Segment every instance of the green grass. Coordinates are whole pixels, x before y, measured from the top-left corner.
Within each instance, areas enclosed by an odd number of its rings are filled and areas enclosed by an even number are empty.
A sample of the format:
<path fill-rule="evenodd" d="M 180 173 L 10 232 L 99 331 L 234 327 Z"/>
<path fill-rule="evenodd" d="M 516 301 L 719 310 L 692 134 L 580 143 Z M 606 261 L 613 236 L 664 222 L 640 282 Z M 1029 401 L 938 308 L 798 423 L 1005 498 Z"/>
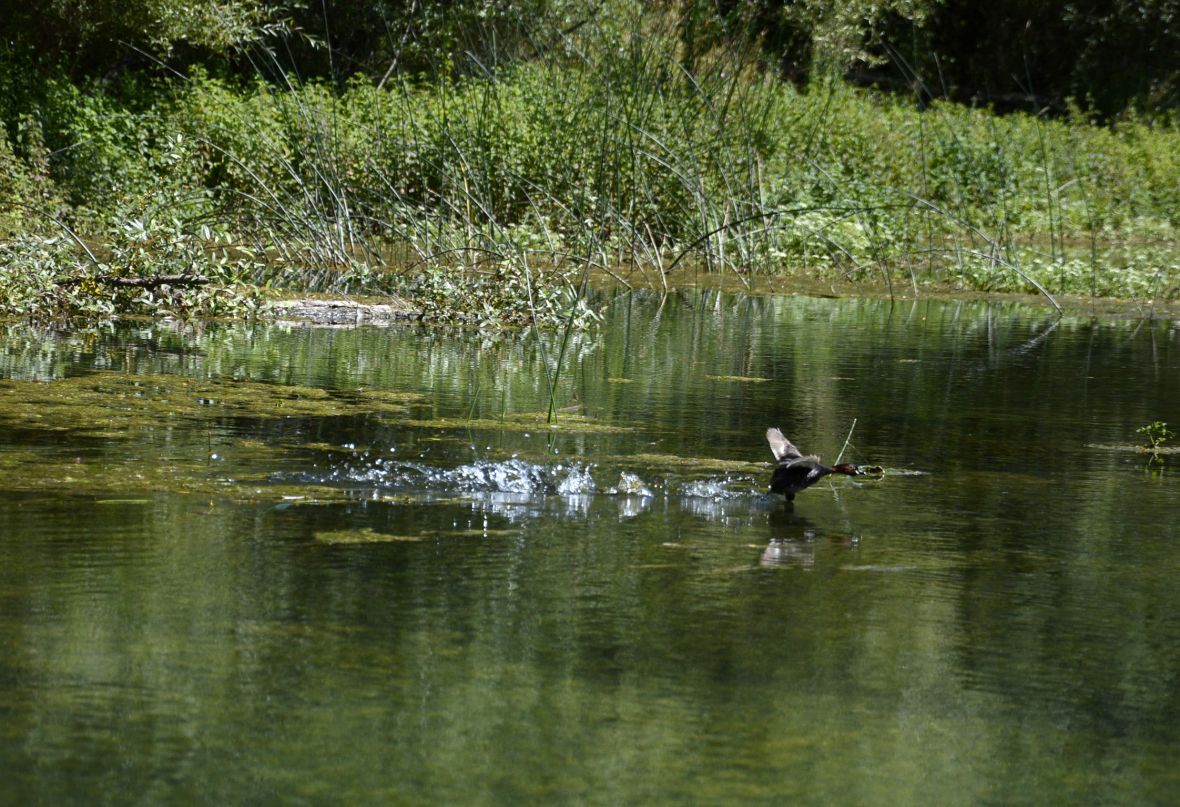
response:
<path fill-rule="evenodd" d="M 938 104 L 921 111 L 906 100 L 829 83 L 802 92 L 720 59 L 712 71 L 691 77 L 677 68 L 660 37 L 636 38 L 586 55 L 525 64 L 473 78 L 430 83 L 268 84 L 231 85 L 205 75 L 103 88 L 55 84 L 48 88 L 38 117 L 12 120 L 0 145 L 0 188 L 17 202 L 0 213 L 0 232 L 62 236 L 65 225 L 91 242 L 128 252 L 129 224 L 150 225 L 157 249 L 207 275 L 207 260 L 220 262 L 215 277 L 298 290 L 406 294 L 435 318 L 567 326 L 590 271 L 636 267 L 656 286 L 670 269 L 689 267 L 742 277 L 801 275 L 877 280 L 891 287 L 932 283 L 989 291 L 1031 291 L 1172 300 L 1180 294 L 1180 131 L 1173 125 L 1131 119 L 1096 127 L 1081 113 L 1053 120 Z M 75 250 L 73 263 L 58 272 L 106 277 L 151 274 L 151 261 L 95 262 Z M 9 250 L 0 274 L 22 271 L 21 249 Z M 36 293 L 0 302 L 0 311 L 20 311 Z"/>

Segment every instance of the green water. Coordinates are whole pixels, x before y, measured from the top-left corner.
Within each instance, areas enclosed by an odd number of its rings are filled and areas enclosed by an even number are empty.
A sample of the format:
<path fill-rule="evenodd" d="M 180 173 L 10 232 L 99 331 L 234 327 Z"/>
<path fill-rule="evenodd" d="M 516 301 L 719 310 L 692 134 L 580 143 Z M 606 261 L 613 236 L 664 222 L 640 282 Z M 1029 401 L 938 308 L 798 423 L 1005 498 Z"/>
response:
<path fill-rule="evenodd" d="M 615 299 L 602 332 L 573 339 L 557 384 L 558 427 L 543 423 L 560 338 L 425 330 L 137 326 L 69 335 L 8 326 L 0 335 L 0 646 L 0 802 L 5 804 L 186 803 L 775 803 L 916 804 L 1175 803 L 1180 800 L 1180 479 L 1173 456 L 1158 464 L 1128 448 L 1139 425 L 1163 419 L 1180 428 L 1180 339 L 1176 322 L 1056 321 L 1041 309 L 966 303 L 883 303 L 685 293 L 664 301 L 639 295 Z M 883 476 L 826 481 L 799 496 L 792 511 L 762 495 L 771 470 L 764 429 L 777 424 L 804 449 L 834 461 L 856 419 L 844 460 L 883 466 Z"/>

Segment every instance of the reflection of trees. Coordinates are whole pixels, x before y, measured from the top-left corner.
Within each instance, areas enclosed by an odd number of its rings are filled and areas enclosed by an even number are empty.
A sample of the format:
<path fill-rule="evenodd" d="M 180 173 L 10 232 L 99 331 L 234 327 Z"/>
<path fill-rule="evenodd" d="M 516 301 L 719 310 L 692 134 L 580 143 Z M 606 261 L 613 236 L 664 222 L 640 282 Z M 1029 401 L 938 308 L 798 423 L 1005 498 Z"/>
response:
<path fill-rule="evenodd" d="M 426 502 L 370 501 L 280 510 L 161 495 L 147 504 L 2 506 L 4 614 L 20 614 L 1 673 L 7 730 L 28 748 L 60 748 L 90 725 L 88 764 L 101 768 L 134 745 L 140 762 L 121 783 L 202 781 L 209 801 L 233 789 L 233 771 L 320 769 L 325 747 L 350 751 L 339 764 L 352 782 L 382 771 L 411 792 L 446 792 L 458 771 L 512 788 L 563 771 L 610 801 L 654 776 L 690 791 L 701 771 L 742 769 L 779 785 L 795 774 L 826 782 L 833 801 L 872 801 L 872 776 L 934 771 L 935 795 L 1005 801 L 1043 792 L 1049 773 L 1019 780 L 1029 791 L 1002 789 L 1012 771 L 1056 771 L 1070 758 L 1124 784 L 1161 763 L 1154 748 L 1175 747 L 1180 665 L 1174 498 L 1167 479 L 1145 480 L 1127 459 L 1091 449 L 1159 416 L 1180 394 L 1170 325 L 1060 323 L 1034 310 L 980 304 L 843 302 L 682 292 L 657 310 L 638 295 L 615 299 L 604 333 L 583 336 L 558 388 L 562 404 L 633 431 L 621 434 L 554 432 L 561 458 L 637 453 L 771 461 L 762 436 L 771 422 L 831 458 L 855 416 L 857 459 L 931 473 L 809 492 L 790 510 L 746 500 L 531 496 Z M 547 392 L 540 341 L 557 335 L 485 336 L 404 328 L 339 331 L 210 327 L 194 337 L 151 325 L 81 340 L 6 334 L 3 373 L 34 366 L 44 376 L 95 367 L 308 386 L 422 392 L 425 416 L 480 417 L 545 408 Z M 280 425 L 240 421 L 266 440 L 390 445 L 435 469 L 470 462 L 495 441 L 487 434 L 401 426 L 396 415 L 292 418 Z M 324 547 L 312 535 L 347 525 L 422 538 L 412 543 Z M 178 456 L 204 457 L 209 443 L 181 421 L 159 431 Z M 509 450 L 549 439 L 513 433 L 503 440 Z M 10 770 L 27 770 L 28 754 L 12 751 Z M 64 524 L 70 540 L 42 540 Z"/>

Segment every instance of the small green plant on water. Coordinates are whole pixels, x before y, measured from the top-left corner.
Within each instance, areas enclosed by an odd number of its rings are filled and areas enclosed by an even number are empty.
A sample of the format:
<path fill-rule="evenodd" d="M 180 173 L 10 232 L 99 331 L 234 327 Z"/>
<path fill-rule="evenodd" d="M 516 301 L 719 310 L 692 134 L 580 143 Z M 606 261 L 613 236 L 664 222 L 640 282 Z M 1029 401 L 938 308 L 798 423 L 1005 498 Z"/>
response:
<path fill-rule="evenodd" d="M 1137 429 L 1137 433 L 1142 434 L 1147 442 L 1146 447 L 1153 451 L 1157 451 L 1167 441 L 1176 437 L 1176 433 L 1167 428 L 1166 422 L 1159 421 L 1155 421 Z"/>

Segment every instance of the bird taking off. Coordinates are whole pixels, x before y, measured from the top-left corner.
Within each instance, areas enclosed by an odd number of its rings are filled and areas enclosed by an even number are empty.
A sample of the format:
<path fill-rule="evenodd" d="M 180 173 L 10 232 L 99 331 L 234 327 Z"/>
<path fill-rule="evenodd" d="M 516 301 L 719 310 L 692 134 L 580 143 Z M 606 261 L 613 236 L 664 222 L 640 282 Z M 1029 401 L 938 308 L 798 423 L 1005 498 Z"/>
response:
<path fill-rule="evenodd" d="M 811 486 L 829 474 L 858 475 L 860 471 L 857 466 L 848 464 L 828 466 L 821 463 L 819 457 L 812 455 L 804 456 L 785 436 L 778 428 L 771 427 L 767 431 L 766 436 L 771 450 L 779 464 L 773 472 L 769 492 L 783 494 L 787 501 L 793 501 L 795 494 Z"/>

